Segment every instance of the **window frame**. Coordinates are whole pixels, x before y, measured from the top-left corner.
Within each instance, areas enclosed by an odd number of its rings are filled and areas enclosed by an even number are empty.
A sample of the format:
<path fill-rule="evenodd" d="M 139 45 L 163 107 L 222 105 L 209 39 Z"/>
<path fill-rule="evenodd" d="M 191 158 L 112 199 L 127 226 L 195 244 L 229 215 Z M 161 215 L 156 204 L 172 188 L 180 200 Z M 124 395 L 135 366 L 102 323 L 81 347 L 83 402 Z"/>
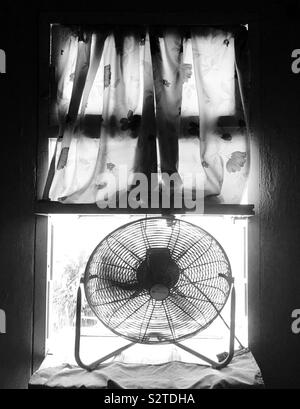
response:
<path fill-rule="evenodd" d="M 51 69 L 49 65 L 50 45 L 50 26 L 55 23 L 62 24 L 131 24 L 186 25 L 221 25 L 248 24 L 249 46 L 252 61 L 258 61 L 259 49 L 260 28 L 258 14 L 253 12 L 222 13 L 195 11 L 191 12 L 134 12 L 72 13 L 55 12 L 51 13 L 40 13 L 39 20 L 39 26 L 38 65 L 39 69 L 38 88 L 38 133 L 36 167 L 36 198 L 34 206 L 35 218 L 35 251 L 34 274 L 34 301 L 32 351 L 33 351 L 32 372 L 36 370 L 45 357 L 46 325 L 47 273 L 47 239 L 48 235 L 47 226 L 47 214 L 99 214 L 104 213 L 117 214 L 121 213 L 144 214 L 158 213 L 160 209 L 100 209 L 94 204 L 64 204 L 42 200 L 44 186 L 47 174 L 48 152 L 48 139 L 55 136 L 55 130 L 48 127 L 49 85 L 51 78 Z M 260 325 L 260 296 L 259 259 L 259 218 L 254 212 L 254 208 L 258 210 L 259 196 L 259 137 L 257 131 L 260 120 L 260 104 L 259 69 L 258 64 L 252 64 L 251 69 L 252 82 L 250 100 L 251 130 L 250 128 L 251 164 L 248 191 L 250 205 L 239 205 L 223 204 L 205 205 L 204 214 L 213 215 L 223 214 L 238 217 L 250 217 L 248 225 L 248 321 L 249 347 L 254 353 L 259 347 L 261 334 Z"/>

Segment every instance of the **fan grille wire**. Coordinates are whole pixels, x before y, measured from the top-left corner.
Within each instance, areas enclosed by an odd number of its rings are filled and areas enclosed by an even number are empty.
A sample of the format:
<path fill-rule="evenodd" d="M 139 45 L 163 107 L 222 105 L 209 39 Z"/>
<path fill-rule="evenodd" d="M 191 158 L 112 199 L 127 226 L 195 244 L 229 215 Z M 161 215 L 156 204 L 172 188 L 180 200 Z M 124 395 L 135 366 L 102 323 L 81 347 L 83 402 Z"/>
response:
<path fill-rule="evenodd" d="M 84 278 L 85 294 L 91 308 L 100 321 L 115 333 L 135 342 L 146 343 L 166 343 L 182 340 L 191 336 L 208 327 L 220 313 L 226 302 L 230 292 L 231 274 L 231 267 L 226 254 L 216 239 L 203 229 L 188 222 L 177 219 L 158 217 L 153 217 L 132 222 L 122 226 L 114 231 L 99 243 L 91 255 L 87 264 Z M 179 279 L 175 286 L 170 289 L 169 296 L 162 301 L 158 301 L 152 298 L 148 290 L 144 289 L 136 289 L 138 284 L 136 271 L 141 263 L 145 260 L 147 248 L 169 248 L 172 259 L 178 264 L 180 272 Z"/>

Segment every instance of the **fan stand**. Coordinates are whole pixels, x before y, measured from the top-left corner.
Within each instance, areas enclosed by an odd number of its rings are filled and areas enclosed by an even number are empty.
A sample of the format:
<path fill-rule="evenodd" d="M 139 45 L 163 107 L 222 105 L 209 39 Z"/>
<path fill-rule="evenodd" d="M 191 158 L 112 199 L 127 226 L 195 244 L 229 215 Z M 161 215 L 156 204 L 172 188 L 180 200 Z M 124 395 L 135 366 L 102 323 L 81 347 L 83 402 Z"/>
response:
<path fill-rule="evenodd" d="M 82 368 L 88 371 L 93 371 L 102 363 L 115 356 L 119 355 L 123 351 L 129 348 L 138 342 L 131 342 L 120 348 L 87 365 L 82 362 L 80 355 L 81 324 L 82 295 L 81 286 L 79 286 L 77 294 L 76 321 L 75 346 L 75 358 L 78 365 Z M 235 289 L 232 281 L 231 298 L 230 327 L 229 344 L 229 350 L 228 354 L 224 360 L 220 362 L 216 362 L 192 349 L 178 342 L 174 341 L 173 342 L 174 345 L 194 355 L 210 365 L 213 369 L 220 369 L 228 365 L 231 361 L 233 357 L 234 353 L 235 329 L 235 314 L 236 300 Z"/>
<path fill-rule="evenodd" d="M 135 342 L 131 342 L 107 355 L 97 360 L 92 363 L 87 365 L 82 362 L 80 355 L 80 351 L 81 329 L 81 320 L 82 294 L 81 287 L 79 284 L 77 295 L 76 318 L 76 322 L 75 345 L 75 359 L 78 365 L 82 368 L 88 371 L 91 371 L 97 368 L 100 364 L 113 357 L 118 355 L 123 351 L 136 344 Z"/>
<path fill-rule="evenodd" d="M 231 361 L 233 357 L 234 353 L 235 329 L 235 319 L 236 299 L 235 288 L 232 280 L 231 298 L 230 321 L 229 347 L 229 351 L 225 359 L 219 362 L 214 361 L 207 357 L 194 350 L 189 348 L 181 343 L 174 341 L 173 344 L 182 349 L 192 354 L 211 365 L 212 368 L 217 369 L 221 369 L 227 366 Z"/>

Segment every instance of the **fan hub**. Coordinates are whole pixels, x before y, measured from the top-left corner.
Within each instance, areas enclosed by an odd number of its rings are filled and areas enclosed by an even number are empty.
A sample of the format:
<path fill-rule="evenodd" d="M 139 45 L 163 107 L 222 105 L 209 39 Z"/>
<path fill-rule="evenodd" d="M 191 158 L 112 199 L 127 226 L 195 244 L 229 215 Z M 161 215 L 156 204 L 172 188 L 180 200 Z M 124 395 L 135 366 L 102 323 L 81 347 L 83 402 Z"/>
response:
<path fill-rule="evenodd" d="M 169 288 L 161 284 L 156 284 L 150 289 L 150 293 L 151 297 L 157 301 L 162 301 L 167 298 L 169 294 Z"/>
<path fill-rule="evenodd" d="M 141 287 L 150 291 L 150 295 L 153 288 L 154 293 L 156 293 L 159 287 L 162 291 L 163 286 L 167 292 L 166 297 L 169 293 L 170 288 L 174 287 L 178 281 L 180 272 L 177 264 L 171 257 L 170 252 L 168 248 L 148 248 L 146 254 L 146 258 L 140 265 L 137 270 L 137 279 Z"/>

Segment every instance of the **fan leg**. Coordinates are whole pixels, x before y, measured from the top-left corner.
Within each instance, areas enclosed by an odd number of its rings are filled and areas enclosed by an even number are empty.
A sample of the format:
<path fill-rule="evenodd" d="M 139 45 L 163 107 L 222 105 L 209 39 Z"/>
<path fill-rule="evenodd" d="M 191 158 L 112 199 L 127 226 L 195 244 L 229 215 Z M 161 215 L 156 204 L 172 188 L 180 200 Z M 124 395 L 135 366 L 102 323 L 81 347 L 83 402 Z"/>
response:
<path fill-rule="evenodd" d="M 219 362 L 214 361 L 207 357 L 190 348 L 189 348 L 182 344 L 178 342 L 174 342 L 175 345 L 199 358 L 208 363 L 215 369 L 220 369 L 228 365 L 231 361 L 233 357 L 234 353 L 235 330 L 235 314 L 236 298 L 234 285 L 233 284 L 231 294 L 231 301 L 230 324 L 230 330 L 229 351 L 227 357 L 223 361 Z"/>
<path fill-rule="evenodd" d="M 173 344 L 189 353 L 194 355 L 204 361 L 208 363 L 213 367 L 215 366 L 216 362 L 207 357 L 192 349 L 178 342 L 173 342 Z"/>
<path fill-rule="evenodd" d="M 79 286 L 77 294 L 76 320 L 75 344 L 75 359 L 78 365 L 82 368 L 88 371 L 91 371 L 95 369 L 103 362 L 119 354 L 123 351 L 136 344 L 135 342 L 131 342 L 107 355 L 88 365 L 84 364 L 81 359 L 80 354 L 80 350 L 81 328 L 81 316 L 82 298 L 81 287 Z"/>
<path fill-rule="evenodd" d="M 236 296 L 234 284 L 233 283 L 231 294 L 231 302 L 230 323 L 230 329 L 229 350 L 228 355 L 223 361 L 216 363 L 213 367 L 216 369 L 220 369 L 228 365 L 231 361 L 233 357 L 234 353 L 235 332 L 235 318 L 236 300 Z"/>
<path fill-rule="evenodd" d="M 77 363 L 80 367 L 84 369 L 89 370 L 89 366 L 84 364 L 81 359 L 80 356 L 80 348 L 81 328 L 81 312 L 82 298 L 81 289 L 80 285 L 79 285 L 77 293 L 77 299 L 76 314 L 75 345 L 75 359 Z"/>

